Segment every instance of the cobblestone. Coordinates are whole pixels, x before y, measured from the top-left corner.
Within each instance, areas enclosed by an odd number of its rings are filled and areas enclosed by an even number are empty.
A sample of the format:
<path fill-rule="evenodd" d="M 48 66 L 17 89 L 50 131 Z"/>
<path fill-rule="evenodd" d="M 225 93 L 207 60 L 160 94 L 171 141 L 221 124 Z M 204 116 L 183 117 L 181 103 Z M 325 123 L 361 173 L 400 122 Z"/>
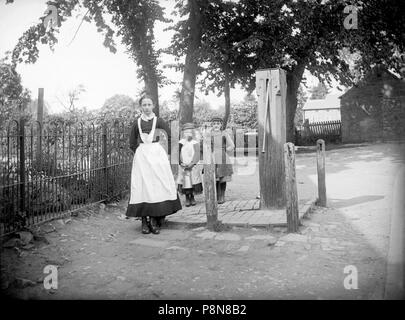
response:
<path fill-rule="evenodd" d="M 290 233 L 280 238 L 281 241 L 288 242 L 308 242 L 308 237 L 304 235 Z"/>
<path fill-rule="evenodd" d="M 257 200 L 242 200 L 228 201 L 218 206 L 218 219 L 224 223 L 229 225 L 242 226 L 269 227 L 270 226 L 286 226 L 286 215 L 285 210 L 259 210 L 260 200 L 256 199 Z M 201 203 L 194 207 L 184 207 L 181 211 L 174 215 L 167 217 L 167 221 L 170 221 L 183 224 L 203 223 L 206 222 L 205 207 L 205 203 Z M 308 201 L 303 205 L 301 205 L 301 209 L 300 218 L 304 214 L 302 210 L 309 211 L 310 207 L 309 203 L 313 203 L 315 201 L 309 202 Z"/>

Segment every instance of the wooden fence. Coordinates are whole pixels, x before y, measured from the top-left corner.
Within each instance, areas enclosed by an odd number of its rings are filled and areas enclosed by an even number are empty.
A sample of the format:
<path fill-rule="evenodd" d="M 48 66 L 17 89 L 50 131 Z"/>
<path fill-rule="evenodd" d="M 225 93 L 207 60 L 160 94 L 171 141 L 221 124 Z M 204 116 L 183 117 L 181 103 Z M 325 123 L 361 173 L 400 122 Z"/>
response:
<path fill-rule="evenodd" d="M 340 120 L 336 121 L 330 121 L 311 123 L 306 122 L 304 125 L 296 127 L 295 136 L 295 145 L 314 145 L 319 138 L 329 143 L 341 143 L 341 127 L 342 125 Z"/>

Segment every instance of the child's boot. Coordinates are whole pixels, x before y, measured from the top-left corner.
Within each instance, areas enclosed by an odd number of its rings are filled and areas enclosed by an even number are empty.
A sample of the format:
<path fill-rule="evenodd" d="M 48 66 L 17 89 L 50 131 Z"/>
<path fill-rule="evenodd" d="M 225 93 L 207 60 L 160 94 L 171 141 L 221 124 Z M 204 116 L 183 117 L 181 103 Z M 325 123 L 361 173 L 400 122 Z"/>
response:
<path fill-rule="evenodd" d="M 196 201 L 195 201 L 193 193 L 191 193 L 190 196 L 190 202 L 191 206 L 195 206 L 196 205 Z"/>
<path fill-rule="evenodd" d="M 221 201 L 220 200 L 221 191 L 220 184 L 217 180 L 216 185 L 217 201 Z"/>
<path fill-rule="evenodd" d="M 222 202 L 220 203 L 224 203 L 225 201 L 225 196 L 226 186 L 227 186 L 226 182 L 225 182 L 221 184 L 221 200 Z"/>
<path fill-rule="evenodd" d="M 190 202 L 191 198 L 190 200 L 190 194 L 186 193 L 185 198 L 186 196 L 185 206 L 188 207 L 191 205 L 191 200 Z"/>

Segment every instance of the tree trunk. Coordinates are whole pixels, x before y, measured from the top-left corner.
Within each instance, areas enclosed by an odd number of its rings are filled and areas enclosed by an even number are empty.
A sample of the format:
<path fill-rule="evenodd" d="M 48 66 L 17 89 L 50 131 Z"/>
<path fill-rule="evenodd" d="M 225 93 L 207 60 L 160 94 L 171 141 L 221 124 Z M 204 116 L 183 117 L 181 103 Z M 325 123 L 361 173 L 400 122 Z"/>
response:
<path fill-rule="evenodd" d="M 145 92 L 149 94 L 152 98 L 154 102 L 155 107 L 153 111 L 157 115 L 155 116 L 159 116 L 159 102 L 158 89 L 158 85 L 156 77 L 156 75 L 151 75 L 153 76 L 148 75 L 146 79 L 146 76 L 144 80 L 145 86 Z"/>
<path fill-rule="evenodd" d="M 145 88 L 145 93 L 151 96 L 153 100 L 155 108 L 153 110 L 156 115 L 159 116 L 159 105 L 158 84 L 158 80 L 159 82 L 156 66 L 151 62 L 150 55 L 154 53 L 153 43 L 149 41 L 147 36 L 148 30 L 144 29 L 143 31 L 139 31 L 143 34 L 141 41 L 141 48 L 138 53 L 139 55 L 139 59 L 138 64 L 141 65 L 142 71 L 142 78 L 144 82 Z"/>
<path fill-rule="evenodd" d="M 202 27 L 201 26 L 201 14 L 198 0 L 189 0 L 188 4 L 190 8 L 190 12 L 188 20 L 188 24 L 190 32 L 189 37 L 184 69 L 182 88 L 180 98 L 180 123 L 182 124 L 193 121 L 193 115 L 194 99 L 195 87 L 198 65 L 198 53 L 201 42 Z"/>
<path fill-rule="evenodd" d="M 295 143 L 295 126 L 294 121 L 297 105 L 298 100 L 297 99 L 298 90 L 302 79 L 306 64 L 302 62 L 295 66 L 295 68 L 291 71 L 287 71 L 287 86 L 286 109 L 286 142 L 290 142 Z"/>
<path fill-rule="evenodd" d="M 224 69 L 224 75 L 225 79 L 224 86 L 225 106 L 225 112 L 223 120 L 223 130 L 227 129 L 226 128 L 230 113 L 230 93 L 229 74 L 229 70 L 228 66 L 225 66 Z"/>

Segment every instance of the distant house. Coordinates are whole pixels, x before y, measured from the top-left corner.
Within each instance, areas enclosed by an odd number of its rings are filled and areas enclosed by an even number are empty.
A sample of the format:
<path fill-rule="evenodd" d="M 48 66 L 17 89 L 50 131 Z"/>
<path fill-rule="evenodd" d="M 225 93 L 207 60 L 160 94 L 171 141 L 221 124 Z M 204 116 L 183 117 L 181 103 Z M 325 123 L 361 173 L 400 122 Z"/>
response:
<path fill-rule="evenodd" d="M 341 103 L 342 131 L 342 142 L 361 142 L 383 140 L 395 140 L 405 138 L 405 80 L 398 77 L 382 67 L 375 67 L 357 84 L 340 97 Z"/>
<path fill-rule="evenodd" d="M 324 99 L 312 99 L 307 100 L 307 101 L 303 107 L 303 115 L 304 123 L 307 119 L 309 123 L 319 122 L 340 120 L 341 119 L 339 95 L 329 95 Z"/>

